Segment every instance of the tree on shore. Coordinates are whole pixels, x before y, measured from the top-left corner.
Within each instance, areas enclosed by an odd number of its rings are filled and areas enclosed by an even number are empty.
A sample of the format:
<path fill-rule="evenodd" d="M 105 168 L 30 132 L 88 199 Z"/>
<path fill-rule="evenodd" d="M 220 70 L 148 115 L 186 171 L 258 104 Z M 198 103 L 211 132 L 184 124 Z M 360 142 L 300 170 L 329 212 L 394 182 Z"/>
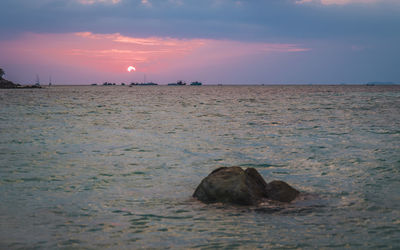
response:
<path fill-rule="evenodd" d="M 0 70 L 0 79 L 3 79 L 3 75 L 6 73 L 4 71 L 1 67 Z"/>

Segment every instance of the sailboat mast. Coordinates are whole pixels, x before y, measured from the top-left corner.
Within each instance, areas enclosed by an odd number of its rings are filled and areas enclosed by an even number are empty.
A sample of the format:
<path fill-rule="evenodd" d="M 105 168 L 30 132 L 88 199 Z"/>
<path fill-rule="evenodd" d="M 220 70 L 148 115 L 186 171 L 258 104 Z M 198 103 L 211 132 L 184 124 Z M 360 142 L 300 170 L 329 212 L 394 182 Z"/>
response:
<path fill-rule="evenodd" d="M 36 74 L 36 81 L 35 85 L 40 85 L 40 81 L 39 76 L 40 75 Z"/>

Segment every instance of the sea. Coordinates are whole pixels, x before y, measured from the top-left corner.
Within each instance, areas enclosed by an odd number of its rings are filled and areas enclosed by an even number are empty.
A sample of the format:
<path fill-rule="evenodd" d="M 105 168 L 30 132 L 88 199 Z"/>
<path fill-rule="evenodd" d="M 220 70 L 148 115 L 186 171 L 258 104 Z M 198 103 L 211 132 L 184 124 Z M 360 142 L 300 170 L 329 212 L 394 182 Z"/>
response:
<path fill-rule="evenodd" d="M 400 86 L 302 85 L 273 85 L 265 86 L 53 86 L 40 89 L 0 89 L 0 249 L 255 249 L 400 249 Z M 263 208 L 216 204 L 204 204 L 192 197 L 195 188 L 211 171 L 222 166 L 251 167 L 257 169 L 266 181 L 283 180 L 302 192 L 302 197 L 288 204 L 265 204 Z"/>

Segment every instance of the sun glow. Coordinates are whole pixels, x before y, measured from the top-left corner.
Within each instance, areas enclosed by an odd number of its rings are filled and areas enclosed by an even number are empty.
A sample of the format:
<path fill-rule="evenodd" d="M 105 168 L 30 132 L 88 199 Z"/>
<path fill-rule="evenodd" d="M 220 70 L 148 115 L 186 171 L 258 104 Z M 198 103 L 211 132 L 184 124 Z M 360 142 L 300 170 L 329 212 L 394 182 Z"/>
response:
<path fill-rule="evenodd" d="M 136 71 L 136 68 L 132 66 L 129 66 L 127 69 L 128 72 L 135 71 Z"/>

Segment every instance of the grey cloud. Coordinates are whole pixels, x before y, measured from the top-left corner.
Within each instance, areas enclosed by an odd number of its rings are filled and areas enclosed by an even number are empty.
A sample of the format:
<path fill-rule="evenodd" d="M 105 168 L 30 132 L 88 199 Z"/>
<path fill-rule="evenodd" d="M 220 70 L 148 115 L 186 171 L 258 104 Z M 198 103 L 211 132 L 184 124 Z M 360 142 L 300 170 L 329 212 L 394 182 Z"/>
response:
<path fill-rule="evenodd" d="M 17 34 L 23 32 L 52 32 L 59 33 L 68 32 L 89 31 L 99 33 L 112 33 L 119 32 L 126 35 L 145 36 L 165 36 L 185 38 L 207 38 L 270 41 L 276 39 L 296 40 L 300 39 L 353 38 L 399 37 L 398 27 L 400 27 L 400 11 L 399 6 L 392 3 L 384 3 L 377 5 L 324 6 L 316 4 L 295 4 L 295 0 L 245 1 L 223 0 L 210 0 L 198 1 L 192 0 L 172 1 L 150 0 L 151 7 L 143 5 L 140 0 L 132 1 L 122 0 L 117 4 L 98 3 L 90 5 L 84 5 L 72 0 L 38 0 L 34 1 L 26 0 L 2 0 L 2 7 L 7 10 L 0 17 L 0 34 Z"/>

